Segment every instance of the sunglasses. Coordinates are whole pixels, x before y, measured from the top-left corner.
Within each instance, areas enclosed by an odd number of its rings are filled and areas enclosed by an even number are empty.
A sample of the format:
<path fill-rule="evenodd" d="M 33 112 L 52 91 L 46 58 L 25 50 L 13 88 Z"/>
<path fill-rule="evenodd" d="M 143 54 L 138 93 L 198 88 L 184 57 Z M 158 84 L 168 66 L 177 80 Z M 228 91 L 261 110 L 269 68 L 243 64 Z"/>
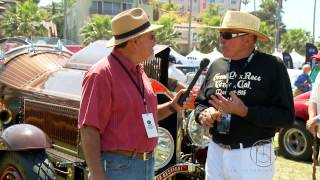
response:
<path fill-rule="evenodd" d="M 238 33 L 232 32 L 220 32 L 220 37 L 221 37 L 226 40 L 228 40 L 242 36 L 244 36 L 248 34 L 249 33 L 240 33 L 236 32 Z"/>

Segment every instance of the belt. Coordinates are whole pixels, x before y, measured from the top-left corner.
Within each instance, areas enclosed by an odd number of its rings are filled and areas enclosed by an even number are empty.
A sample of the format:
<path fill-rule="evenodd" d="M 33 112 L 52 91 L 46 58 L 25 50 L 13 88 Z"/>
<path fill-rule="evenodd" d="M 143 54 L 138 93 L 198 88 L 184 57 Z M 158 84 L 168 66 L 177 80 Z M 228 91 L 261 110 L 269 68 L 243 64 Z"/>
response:
<path fill-rule="evenodd" d="M 134 151 L 118 150 L 114 150 L 112 151 L 107 151 L 105 152 L 121 155 L 126 156 L 132 158 L 138 158 L 143 160 L 146 161 L 152 158 L 153 156 L 153 152 L 138 152 Z"/>
<path fill-rule="evenodd" d="M 217 145 L 224 149 L 232 150 L 233 149 L 238 149 L 247 148 L 251 147 L 256 146 L 267 144 L 272 142 L 271 139 L 267 139 L 269 140 L 262 140 L 252 144 L 253 143 L 242 143 L 226 144 L 228 145 L 221 143 L 220 143 L 215 140 L 213 140 Z"/>

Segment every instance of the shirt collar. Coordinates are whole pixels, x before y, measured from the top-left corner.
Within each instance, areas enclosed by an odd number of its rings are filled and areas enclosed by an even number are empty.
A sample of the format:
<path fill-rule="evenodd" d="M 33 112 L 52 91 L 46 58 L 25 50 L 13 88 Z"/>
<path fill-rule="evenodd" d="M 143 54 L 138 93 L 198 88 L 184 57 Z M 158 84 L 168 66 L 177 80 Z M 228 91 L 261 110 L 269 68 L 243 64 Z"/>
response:
<path fill-rule="evenodd" d="M 143 65 L 141 64 L 136 65 L 128 58 L 119 51 L 118 51 L 115 49 L 113 49 L 112 54 L 118 58 L 121 62 L 129 71 L 138 72 L 142 70 L 143 70 Z"/>

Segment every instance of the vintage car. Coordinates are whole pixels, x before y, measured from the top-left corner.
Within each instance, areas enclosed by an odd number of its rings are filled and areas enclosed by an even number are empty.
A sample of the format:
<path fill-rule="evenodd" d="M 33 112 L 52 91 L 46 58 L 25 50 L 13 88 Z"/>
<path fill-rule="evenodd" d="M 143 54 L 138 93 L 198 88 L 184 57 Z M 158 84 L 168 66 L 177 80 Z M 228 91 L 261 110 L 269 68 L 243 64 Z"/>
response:
<path fill-rule="evenodd" d="M 90 45 L 74 54 L 60 46 L 52 45 L 41 45 L 30 43 L 25 43 L 19 39 L 8 38 L 0 40 L 1 53 L 0 58 L 0 175 L 0 180 L 15 179 L 73 179 L 77 180 L 88 179 L 88 171 L 81 147 L 80 135 L 77 127 L 80 95 L 81 95 L 81 83 L 85 73 L 91 65 L 110 52 L 105 46 L 106 41 L 98 41 Z M 206 155 L 206 147 L 210 137 L 194 120 L 192 109 L 174 114 L 159 123 L 159 139 L 155 154 L 156 163 L 155 170 L 157 180 L 170 178 L 181 179 L 204 179 L 204 166 Z M 152 79 L 152 86 L 157 95 L 159 103 L 168 102 L 172 97 L 172 93 L 166 89 L 168 78 L 168 63 L 167 59 L 170 49 L 162 46 L 159 48 L 155 47 L 156 58 L 145 63 L 145 71 Z"/>
<path fill-rule="evenodd" d="M 304 161 L 313 159 L 312 158 L 313 135 L 306 129 L 306 123 L 309 119 L 308 112 L 308 106 L 310 95 L 310 91 L 299 95 L 294 98 L 295 118 L 294 124 L 290 127 L 284 128 L 280 130 L 278 138 L 280 154 L 282 154 L 284 157 L 296 160 L 304 160 Z M 318 145 L 315 147 L 319 147 L 320 141 L 318 138 Z"/>

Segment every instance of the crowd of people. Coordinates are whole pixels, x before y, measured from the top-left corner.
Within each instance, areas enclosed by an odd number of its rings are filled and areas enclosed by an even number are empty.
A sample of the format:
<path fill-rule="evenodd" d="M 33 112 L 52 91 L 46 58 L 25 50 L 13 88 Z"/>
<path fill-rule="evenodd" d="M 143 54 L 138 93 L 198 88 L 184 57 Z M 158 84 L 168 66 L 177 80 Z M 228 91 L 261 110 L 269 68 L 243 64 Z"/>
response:
<path fill-rule="evenodd" d="M 273 180 L 275 166 L 273 162 L 275 158 L 272 142 L 276 129 L 291 126 L 294 120 L 293 96 L 289 78 L 284 61 L 274 56 L 260 52 L 256 48 L 257 41 L 264 43 L 270 40 L 268 36 L 260 32 L 260 19 L 251 14 L 237 11 L 227 11 L 221 25 L 213 28 L 219 31 L 221 48 L 224 57 L 213 62 L 209 68 L 205 80 L 195 101 L 195 113 L 196 121 L 211 132 L 212 136 L 208 149 L 205 171 L 206 180 L 237 180 L 241 179 L 250 180 Z M 140 8 L 133 8 L 120 13 L 112 19 L 112 38 L 108 43 L 107 47 L 114 47 L 112 52 L 96 64 L 86 73 L 82 85 L 82 92 L 79 116 L 79 126 L 81 137 L 81 143 L 92 180 L 121 180 L 125 179 L 136 180 L 154 180 L 154 150 L 156 146 L 158 137 L 157 129 L 159 121 L 175 112 L 184 108 L 186 104 L 190 103 L 189 98 L 182 107 L 176 102 L 185 90 L 174 82 L 173 89 L 179 91 L 171 101 L 158 105 L 156 97 L 151 87 L 150 81 L 143 69 L 142 62 L 153 57 L 153 47 L 156 42 L 155 31 L 162 26 L 151 24 L 145 11 Z M 307 125 L 310 131 L 315 135 L 320 118 L 315 118 L 320 110 L 319 102 L 320 80 L 319 74 L 313 87 L 309 105 L 310 120 Z M 305 65 L 303 74 L 297 79 L 296 85 L 301 92 L 311 90 L 311 81 L 309 76 L 310 66 Z M 259 151 L 268 152 L 269 159 L 268 164 L 260 164 L 259 157 Z"/>

